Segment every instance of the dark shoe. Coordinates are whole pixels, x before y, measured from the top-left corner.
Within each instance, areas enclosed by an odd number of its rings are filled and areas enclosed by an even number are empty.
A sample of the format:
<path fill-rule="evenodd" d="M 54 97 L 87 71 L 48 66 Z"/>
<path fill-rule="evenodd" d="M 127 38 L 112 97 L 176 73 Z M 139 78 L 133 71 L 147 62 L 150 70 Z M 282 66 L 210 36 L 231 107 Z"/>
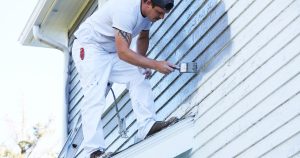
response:
<path fill-rule="evenodd" d="M 98 150 L 94 152 L 90 155 L 90 158 L 100 158 L 100 156 L 101 156 L 105 153 L 99 150 Z"/>
<path fill-rule="evenodd" d="M 156 121 L 153 126 L 152 126 L 150 130 L 146 136 L 147 137 L 156 133 L 169 126 L 176 123 L 176 121 L 177 123 L 179 119 L 176 117 L 172 117 L 166 121 Z"/>
<path fill-rule="evenodd" d="M 111 158 L 117 153 L 112 152 L 108 152 L 106 153 L 101 157 L 106 158 Z"/>

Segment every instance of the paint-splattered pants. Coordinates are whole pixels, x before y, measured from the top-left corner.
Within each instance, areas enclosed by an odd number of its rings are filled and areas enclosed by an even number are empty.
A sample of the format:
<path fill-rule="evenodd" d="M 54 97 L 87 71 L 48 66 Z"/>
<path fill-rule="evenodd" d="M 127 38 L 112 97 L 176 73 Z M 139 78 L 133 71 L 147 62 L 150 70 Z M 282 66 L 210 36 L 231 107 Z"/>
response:
<path fill-rule="evenodd" d="M 82 126 L 84 139 L 82 144 L 84 149 L 87 154 L 99 149 L 105 149 L 105 144 L 103 132 L 103 126 L 101 122 L 101 115 L 105 106 L 105 93 L 108 81 L 125 84 L 129 90 L 131 99 L 132 107 L 137 120 L 137 124 L 138 132 L 136 138 L 141 140 L 145 138 L 146 135 L 154 123 L 155 121 L 155 114 L 154 99 L 151 86 L 149 82 L 139 70 L 138 68 L 119 59 L 117 53 L 110 53 L 88 44 L 82 44 L 76 39 L 73 44 L 72 54 L 78 73 L 84 96 L 81 109 L 82 121 Z"/>

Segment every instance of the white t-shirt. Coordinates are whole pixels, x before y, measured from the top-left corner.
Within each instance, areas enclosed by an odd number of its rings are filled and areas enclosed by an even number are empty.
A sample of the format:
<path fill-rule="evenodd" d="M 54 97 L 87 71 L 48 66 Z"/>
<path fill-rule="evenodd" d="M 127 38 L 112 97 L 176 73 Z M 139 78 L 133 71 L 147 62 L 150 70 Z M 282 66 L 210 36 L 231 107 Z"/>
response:
<path fill-rule="evenodd" d="M 86 21 L 82 23 L 78 30 L 74 33 L 75 37 L 82 43 L 90 44 L 94 44 L 104 50 L 108 52 L 116 52 L 115 43 L 115 32 L 114 28 L 116 28 L 131 34 L 133 38 L 138 35 L 142 30 L 149 30 L 152 22 L 148 18 L 144 18 L 141 13 L 141 0 L 109 0 L 104 6 L 93 13 L 90 17 L 86 19 Z"/>

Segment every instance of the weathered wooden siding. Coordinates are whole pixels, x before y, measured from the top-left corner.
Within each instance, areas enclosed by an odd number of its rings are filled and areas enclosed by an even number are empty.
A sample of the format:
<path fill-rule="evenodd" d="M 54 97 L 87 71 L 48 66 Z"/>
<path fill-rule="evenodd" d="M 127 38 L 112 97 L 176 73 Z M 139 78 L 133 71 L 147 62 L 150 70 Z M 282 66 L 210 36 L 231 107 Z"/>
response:
<path fill-rule="evenodd" d="M 212 69 L 208 64 L 208 71 L 204 73 L 202 79 L 198 84 L 197 90 L 187 100 L 191 105 L 190 107 L 196 106 L 198 113 L 195 125 L 195 141 L 191 157 L 273 157 L 294 157 L 299 156 L 300 146 L 299 140 L 300 138 L 300 102 L 300 55 L 300 39 L 299 35 L 300 31 L 300 0 L 265 0 L 261 1 L 245 0 L 242 1 L 236 1 L 237 10 L 232 7 L 227 13 L 229 29 L 232 35 L 226 45 L 220 50 L 214 49 L 220 54 L 225 53 L 229 55 L 220 59 Z M 229 6 L 227 2 L 223 1 L 226 7 Z"/>
<path fill-rule="evenodd" d="M 300 156 L 300 120 L 299 116 L 300 108 L 299 104 L 300 78 L 299 74 L 300 70 L 300 35 L 300 0 L 175 0 L 176 6 L 165 19 L 154 24 L 150 30 L 151 38 L 148 57 L 160 60 L 167 60 L 173 63 L 196 61 L 201 67 L 201 72 L 197 74 L 182 74 L 175 72 L 166 76 L 155 72 L 150 81 L 153 87 L 158 119 L 164 119 L 172 115 L 182 116 L 191 113 L 197 113 L 195 124 L 194 146 L 190 156 L 195 158 L 206 157 L 256 157 L 261 156 L 278 157 Z M 103 116 L 105 139 L 109 151 L 123 150 L 133 143 L 136 130 L 136 123 L 128 93 L 126 89 L 118 98 L 118 104 L 122 116 L 126 116 L 126 121 L 129 132 L 129 139 L 119 138 L 118 131 L 116 113 L 114 109 L 108 110 Z M 68 130 L 72 130 L 80 124 L 80 109 L 83 96 L 74 62 L 70 62 L 70 74 L 69 123 Z M 96 8 L 92 8 L 90 13 Z"/>

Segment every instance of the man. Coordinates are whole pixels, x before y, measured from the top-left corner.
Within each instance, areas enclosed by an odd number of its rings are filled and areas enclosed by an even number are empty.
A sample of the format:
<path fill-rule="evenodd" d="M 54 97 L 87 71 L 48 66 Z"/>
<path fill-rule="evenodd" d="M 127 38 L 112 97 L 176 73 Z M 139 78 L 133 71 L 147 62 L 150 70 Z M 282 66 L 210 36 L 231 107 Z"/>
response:
<path fill-rule="evenodd" d="M 81 110 L 82 118 L 82 126 L 84 138 L 83 145 L 86 157 L 97 157 L 103 155 L 105 147 L 104 142 L 103 130 L 101 122 L 101 116 L 105 103 L 105 91 L 108 81 L 127 84 L 131 99 L 132 106 L 137 119 L 137 124 L 138 130 L 136 138 L 142 140 L 146 137 L 161 130 L 175 121 L 174 118 L 168 121 L 155 121 L 154 99 L 151 86 L 147 79 L 151 76 L 151 68 L 164 74 L 168 74 L 174 71 L 174 65 L 166 61 L 157 61 L 146 57 L 149 41 L 149 31 L 151 23 L 164 18 L 165 14 L 171 10 L 174 4 L 173 0 L 110 0 L 100 9 L 99 9 L 84 22 L 74 34 L 77 39 L 73 42 L 72 54 L 79 76 L 84 95 L 83 106 Z M 137 47 L 136 52 L 130 49 L 130 45 L 133 37 L 138 36 L 136 45 Z M 142 75 L 138 67 L 146 69 Z"/>

